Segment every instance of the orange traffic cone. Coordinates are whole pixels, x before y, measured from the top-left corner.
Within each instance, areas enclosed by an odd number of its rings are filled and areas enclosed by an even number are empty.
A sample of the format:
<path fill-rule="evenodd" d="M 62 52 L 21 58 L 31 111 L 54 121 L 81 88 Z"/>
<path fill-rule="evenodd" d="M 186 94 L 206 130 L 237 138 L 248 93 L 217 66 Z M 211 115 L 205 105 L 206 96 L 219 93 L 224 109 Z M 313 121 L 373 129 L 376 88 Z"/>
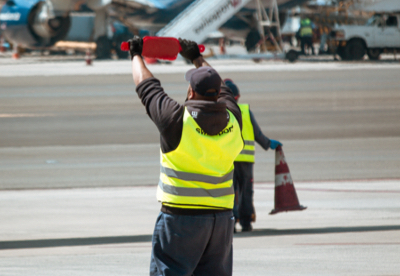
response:
<path fill-rule="evenodd" d="M 18 45 L 14 45 L 13 49 L 12 58 L 16 60 L 20 58 L 20 55 Z"/>
<path fill-rule="evenodd" d="M 221 55 L 225 55 L 226 54 L 225 43 L 224 38 L 220 38 L 219 41 L 220 53 Z"/>
<path fill-rule="evenodd" d="M 294 186 L 288 166 L 286 162 L 284 154 L 281 146 L 278 146 L 275 151 L 275 207 L 270 213 L 271 215 L 279 212 L 288 211 L 303 210 L 307 208 L 300 205 Z"/>
<path fill-rule="evenodd" d="M 86 51 L 85 57 L 86 65 L 92 65 L 92 57 L 91 52 L 88 48 Z"/>
<path fill-rule="evenodd" d="M 6 48 L 4 46 L 4 39 L 2 36 L 0 39 L 0 53 L 5 53 L 6 52 Z"/>

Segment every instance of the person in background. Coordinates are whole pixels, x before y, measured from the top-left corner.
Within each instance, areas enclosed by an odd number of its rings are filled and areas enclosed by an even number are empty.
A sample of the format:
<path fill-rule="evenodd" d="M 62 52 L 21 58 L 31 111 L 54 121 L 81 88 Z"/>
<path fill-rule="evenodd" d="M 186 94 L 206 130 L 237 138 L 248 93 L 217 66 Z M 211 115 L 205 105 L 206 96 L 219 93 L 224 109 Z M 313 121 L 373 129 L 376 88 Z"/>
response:
<path fill-rule="evenodd" d="M 301 54 L 306 55 L 305 47 L 306 48 L 311 48 L 312 52 L 312 55 L 315 55 L 315 52 L 313 44 L 313 29 L 311 20 L 307 18 L 300 20 L 300 28 L 298 32 L 298 37 L 300 38 L 301 44 Z"/>
<path fill-rule="evenodd" d="M 330 32 L 331 32 L 328 26 L 321 26 L 320 29 L 321 36 L 320 39 L 319 55 L 327 54 L 328 53 L 327 46 Z"/>
<path fill-rule="evenodd" d="M 234 213 L 236 222 L 239 222 L 242 228 L 242 232 L 248 231 L 252 231 L 252 227 L 251 223 L 256 221 L 255 210 L 253 202 L 254 189 L 253 188 L 253 170 L 255 159 L 255 142 L 257 142 L 264 150 L 273 149 L 282 144 L 278 141 L 270 139 L 263 134 L 253 114 L 250 109 L 248 104 L 239 104 L 242 115 L 242 120 L 243 126 L 242 133 L 245 146 L 239 155 L 235 160 L 234 165 L 234 176 L 233 181 L 235 189 L 235 200 Z M 236 84 L 230 79 L 225 79 L 224 82 L 231 91 L 238 103 L 240 96 L 240 91 Z"/>

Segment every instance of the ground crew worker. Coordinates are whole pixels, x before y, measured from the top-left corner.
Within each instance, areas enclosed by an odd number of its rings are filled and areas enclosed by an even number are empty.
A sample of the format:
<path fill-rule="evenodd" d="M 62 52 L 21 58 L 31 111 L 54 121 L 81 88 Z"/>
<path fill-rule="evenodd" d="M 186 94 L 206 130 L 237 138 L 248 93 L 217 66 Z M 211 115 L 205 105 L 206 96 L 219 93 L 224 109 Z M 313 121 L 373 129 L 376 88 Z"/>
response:
<path fill-rule="evenodd" d="M 300 21 L 299 38 L 300 36 L 301 46 L 301 53 L 306 56 L 305 48 L 306 46 L 311 48 L 312 51 L 312 55 L 315 55 L 315 52 L 313 44 L 313 33 L 312 24 L 310 20 L 311 19 L 305 18 Z"/>
<path fill-rule="evenodd" d="M 235 200 L 234 213 L 236 221 L 239 221 L 242 228 L 242 232 L 248 231 L 252 231 L 252 227 L 251 222 L 255 222 L 255 210 L 253 202 L 253 197 L 254 193 L 253 186 L 253 166 L 255 159 L 255 140 L 263 149 L 267 150 L 270 148 L 274 150 L 277 146 L 282 144 L 278 141 L 270 139 L 264 135 L 259 127 L 253 114 L 250 109 L 248 104 L 239 104 L 240 110 L 241 108 L 243 126 L 242 133 L 245 145 L 244 149 L 235 160 L 234 165 L 235 166 L 234 173 Z M 227 79 L 223 81 L 229 87 L 233 94 L 237 102 L 240 97 L 240 92 L 236 84 L 231 79 Z"/>
<path fill-rule="evenodd" d="M 244 146 L 241 134 L 241 112 L 232 94 L 222 81 L 217 72 L 203 59 L 195 42 L 180 39 L 182 50 L 180 54 L 185 58 L 192 61 L 196 68 L 187 72 L 185 77 L 189 84 L 186 102 L 182 105 L 171 98 L 165 93 L 158 79 L 154 78 L 142 60 L 142 39 L 135 36 L 130 42 L 130 53 L 132 58 L 133 78 L 136 85 L 136 91 L 150 118 L 156 125 L 160 133 L 161 155 L 161 169 L 157 192 L 157 198 L 162 204 L 153 233 L 150 272 L 152 276 L 166 275 L 183 276 L 214 275 L 225 276 L 232 275 L 232 248 L 233 230 L 235 221 L 232 212 L 234 199 L 233 176 L 233 162 Z"/>
<path fill-rule="evenodd" d="M 321 38 L 320 40 L 319 55 L 326 54 L 328 53 L 329 45 L 327 50 L 325 48 L 327 44 L 330 32 L 330 29 L 326 26 L 321 26 L 320 29 Z"/>

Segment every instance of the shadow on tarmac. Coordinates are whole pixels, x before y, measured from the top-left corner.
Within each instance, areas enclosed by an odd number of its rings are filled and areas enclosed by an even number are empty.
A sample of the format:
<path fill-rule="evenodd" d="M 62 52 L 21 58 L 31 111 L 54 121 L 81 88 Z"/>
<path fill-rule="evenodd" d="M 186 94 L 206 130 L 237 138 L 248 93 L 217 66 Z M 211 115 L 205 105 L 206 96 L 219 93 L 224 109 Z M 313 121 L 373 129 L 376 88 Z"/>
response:
<path fill-rule="evenodd" d="M 58 239 L 27 240 L 11 241 L 0 241 L 0 250 L 13 249 L 47 248 L 48 247 L 77 246 L 99 245 L 106 244 L 131 243 L 151 242 L 152 238 L 152 235 L 139 235 L 135 236 L 96 237 L 80 238 Z M 255 229 L 251 232 L 236 233 L 233 237 L 238 238 L 266 236 L 295 235 L 318 234 L 344 233 L 355 232 L 391 231 L 400 230 L 400 225 L 384 225 L 380 226 L 364 226 L 342 227 L 313 228 L 297 229 Z"/>
<path fill-rule="evenodd" d="M 41 248 L 51 247 L 74 246 L 81 246 L 96 245 L 109 244 L 128 243 L 151 242 L 152 238 L 152 235 L 138 235 L 136 236 L 125 236 L 95 237 L 79 238 L 57 239 L 28 240 L 10 241 L 0 241 L 0 250 L 11 249 L 18 249 Z"/>
<path fill-rule="evenodd" d="M 341 227 L 336 227 L 316 228 L 294 229 L 255 229 L 251 232 L 239 232 L 234 235 L 235 238 L 255 237 L 264 236 L 296 235 L 319 234 L 341 233 L 360 232 L 388 231 L 400 230 L 400 225 L 384 225 L 380 226 L 363 226 Z M 0 243 L 0 249 L 1 247 L 1 241 Z"/>

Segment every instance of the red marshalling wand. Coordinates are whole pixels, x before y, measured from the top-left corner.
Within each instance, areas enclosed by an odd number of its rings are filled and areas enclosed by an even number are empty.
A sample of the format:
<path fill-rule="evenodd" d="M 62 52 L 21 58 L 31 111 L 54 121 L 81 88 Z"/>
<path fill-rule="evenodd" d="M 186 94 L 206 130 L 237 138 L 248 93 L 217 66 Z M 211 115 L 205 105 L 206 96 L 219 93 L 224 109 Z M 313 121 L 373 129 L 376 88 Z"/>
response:
<path fill-rule="evenodd" d="M 177 56 L 182 49 L 178 39 L 171 37 L 161 37 L 147 36 L 143 38 L 143 49 L 142 54 L 144 57 L 153 58 L 164 60 L 176 60 Z M 121 42 L 121 51 L 129 51 L 130 47 L 129 42 Z M 202 45 L 199 45 L 200 52 L 204 52 L 206 46 Z"/>

